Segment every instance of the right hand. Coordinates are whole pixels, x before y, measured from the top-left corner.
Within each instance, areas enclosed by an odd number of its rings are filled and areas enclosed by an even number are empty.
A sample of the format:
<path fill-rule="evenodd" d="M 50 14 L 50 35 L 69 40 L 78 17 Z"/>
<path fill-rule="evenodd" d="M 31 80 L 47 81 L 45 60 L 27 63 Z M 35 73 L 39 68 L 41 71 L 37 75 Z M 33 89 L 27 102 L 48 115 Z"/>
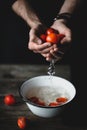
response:
<path fill-rule="evenodd" d="M 46 32 L 47 27 L 45 25 L 41 24 L 38 25 L 34 26 L 36 27 L 32 27 L 29 33 L 29 39 L 28 48 L 34 52 L 35 53 L 39 53 L 46 58 L 48 54 L 49 55 L 50 55 L 50 51 L 53 47 L 51 43 L 45 42 L 43 45 L 43 42 L 39 36 L 43 33 Z"/>
<path fill-rule="evenodd" d="M 58 32 L 60 34 L 64 34 L 64 38 L 62 40 L 61 38 L 60 45 L 59 47 L 56 43 L 54 46 L 54 49 L 51 49 L 49 54 L 48 54 L 46 58 L 48 61 L 52 60 L 53 57 L 55 60 L 55 61 L 59 61 L 70 48 L 72 40 L 72 34 L 71 29 L 67 26 L 66 25 L 66 21 L 62 19 L 61 19 L 54 21 L 54 22 L 51 27 L 52 28 Z"/>

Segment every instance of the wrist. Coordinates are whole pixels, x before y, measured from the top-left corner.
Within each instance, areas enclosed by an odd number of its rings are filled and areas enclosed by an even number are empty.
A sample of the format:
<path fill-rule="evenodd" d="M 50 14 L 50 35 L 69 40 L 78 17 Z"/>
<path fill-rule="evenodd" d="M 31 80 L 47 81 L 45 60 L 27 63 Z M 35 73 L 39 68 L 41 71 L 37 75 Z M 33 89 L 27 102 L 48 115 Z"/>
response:
<path fill-rule="evenodd" d="M 65 19 L 58 19 L 54 21 L 53 24 L 59 24 L 57 25 L 64 24 L 66 25 L 67 24 L 67 20 Z"/>
<path fill-rule="evenodd" d="M 72 16 L 72 14 L 70 13 L 64 12 L 66 13 L 59 13 L 54 19 L 54 21 L 58 21 L 56 20 L 61 21 L 65 23 L 68 23 L 70 20 Z"/>
<path fill-rule="evenodd" d="M 54 21 L 52 25 L 52 29 L 53 27 L 56 31 L 57 29 L 60 34 L 62 29 L 63 32 L 67 27 L 68 29 L 67 23 L 65 19 L 59 19 L 55 21 Z"/>
<path fill-rule="evenodd" d="M 52 25 L 54 27 L 56 28 L 54 29 L 59 28 L 60 28 L 65 25 L 65 27 L 67 23 L 66 19 L 58 19 L 54 21 Z"/>
<path fill-rule="evenodd" d="M 27 23 L 30 28 L 38 26 L 42 24 L 39 20 L 34 20 L 36 19 L 32 20 L 28 19 L 30 20 L 27 20 Z"/>

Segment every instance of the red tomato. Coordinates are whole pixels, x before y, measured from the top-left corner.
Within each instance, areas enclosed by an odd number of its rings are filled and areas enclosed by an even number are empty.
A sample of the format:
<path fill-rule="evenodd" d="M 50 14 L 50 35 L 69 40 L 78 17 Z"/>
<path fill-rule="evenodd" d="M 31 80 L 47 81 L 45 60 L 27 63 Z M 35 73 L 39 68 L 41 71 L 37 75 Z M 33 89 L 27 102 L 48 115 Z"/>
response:
<path fill-rule="evenodd" d="M 45 106 L 45 102 L 39 100 L 37 103 L 38 105 Z"/>
<path fill-rule="evenodd" d="M 58 44 L 60 41 L 65 35 L 63 34 L 59 34 L 56 32 L 57 31 L 52 28 L 48 28 L 46 32 L 46 34 L 41 34 L 40 37 L 41 38 L 43 42 L 49 42 L 53 44 Z"/>
<path fill-rule="evenodd" d="M 27 126 L 27 119 L 24 117 L 19 117 L 17 121 L 17 124 L 20 129 L 25 129 Z"/>
<path fill-rule="evenodd" d="M 68 101 L 69 100 L 65 97 L 60 97 L 55 100 L 59 103 L 64 103 Z"/>
<path fill-rule="evenodd" d="M 29 98 L 30 101 L 38 105 L 45 106 L 45 103 L 43 101 L 39 100 L 40 99 L 36 97 L 33 97 Z"/>
<path fill-rule="evenodd" d="M 7 105 L 14 105 L 16 103 L 16 99 L 15 98 L 12 94 L 9 94 L 5 96 L 4 99 L 4 103 Z"/>
<path fill-rule="evenodd" d="M 56 31 L 52 28 L 48 28 L 46 32 L 47 36 L 48 35 L 51 33 L 55 33 Z"/>
<path fill-rule="evenodd" d="M 59 43 L 62 39 L 63 38 L 66 36 L 64 34 L 58 34 Z"/>
<path fill-rule="evenodd" d="M 56 44 L 60 41 L 59 40 L 58 34 L 54 33 L 50 33 L 48 36 L 47 34 L 46 41 L 52 43 L 52 44 Z"/>
<path fill-rule="evenodd" d="M 40 100 L 38 98 L 34 96 L 34 97 L 29 98 L 30 101 L 34 103 L 36 103 Z"/>
<path fill-rule="evenodd" d="M 47 41 L 46 40 L 46 35 L 45 34 L 41 34 L 40 37 L 43 42 Z"/>
<path fill-rule="evenodd" d="M 51 33 L 48 35 L 47 34 L 46 41 L 54 44 L 58 44 L 62 39 L 65 35 L 63 34 Z"/>
<path fill-rule="evenodd" d="M 60 105 L 58 102 L 52 102 L 48 105 L 54 107 Z"/>

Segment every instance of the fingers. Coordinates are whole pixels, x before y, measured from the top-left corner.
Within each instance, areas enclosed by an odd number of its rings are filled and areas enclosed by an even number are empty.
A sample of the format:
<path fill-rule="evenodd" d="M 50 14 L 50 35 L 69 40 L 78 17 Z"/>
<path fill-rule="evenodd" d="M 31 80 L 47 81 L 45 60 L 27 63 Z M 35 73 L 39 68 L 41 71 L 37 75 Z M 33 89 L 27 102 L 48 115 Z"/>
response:
<path fill-rule="evenodd" d="M 56 61 L 54 62 L 61 60 L 62 59 L 61 55 L 60 57 L 58 52 L 58 55 L 57 55 L 53 53 L 48 53 L 50 54 L 42 54 L 42 56 L 46 58 L 46 61 L 51 61 L 53 59 Z"/>
<path fill-rule="evenodd" d="M 47 61 L 49 61 L 53 59 L 55 59 L 57 61 L 61 59 L 62 59 L 63 56 L 69 48 L 71 44 L 70 45 L 71 41 L 71 38 L 72 40 L 71 35 L 71 30 L 67 28 L 66 29 L 66 25 L 65 27 L 64 24 L 62 29 L 61 27 L 59 33 L 62 34 L 63 34 L 66 36 L 62 39 L 61 40 L 59 44 L 54 44 L 47 42 L 43 43 L 43 42 L 38 36 L 36 33 L 37 30 L 32 29 L 30 32 L 29 36 L 30 36 L 29 42 L 28 44 L 28 48 L 34 52 L 35 53 L 39 53 L 44 57 L 45 57 Z M 64 33 L 61 33 L 62 32 Z"/>
<path fill-rule="evenodd" d="M 43 43 L 41 39 L 36 35 L 35 36 L 35 32 L 32 30 L 29 35 L 30 35 L 29 43 L 28 44 L 28 48 L 33 51 L 39 53 L 41 53 L 41 50 L 43 54 L 43 51 L 47 51 L 45 52 L 49 51 L 44 49 L 48 49 L 51 45 L 51 43 L 46 43 L 48 42 L 44 43 Z"/>
<path fill-rule="evenodd" d="M 50 50 L 51 55 L 55 58 L 54 59 L 58 60 L 62 58 L 64 54 L 64 52 L 60 51 L 55 52 L 51 51 Z"/>
<path fill-rule="evenodd" d="M 29 49 L 35 51 L 33 52 L 42 53 L 46 53 L 50 52 L 51 47 L 52 48 L 50 43 L 39 44 L 34 42 L 30 42 L 28 45 L 28 47 Z"/>
<path fill-rule="evenodd" d="M 66 53 L 70 46 L 63 44 L 58 47 L 60 48 L 56 48 L 56 45 L 55 48 L 50 49 L 50 52 L 48 53 L 41 53 L 41 55 L 45 57 L 47 61 L 52 61 L 50 60 L 55 59 L 57 61 L 61 60 L 63 57 L 65 53 Z"/>
<path fill-rule="evenodd" d="M 72 34 L 70 29 L 66 29 L 66 34 L 64 38 L 62 39 L 61 39 L 60 43 L 63 44 L 67 44 L 71 43 L 72 38 Z"/>

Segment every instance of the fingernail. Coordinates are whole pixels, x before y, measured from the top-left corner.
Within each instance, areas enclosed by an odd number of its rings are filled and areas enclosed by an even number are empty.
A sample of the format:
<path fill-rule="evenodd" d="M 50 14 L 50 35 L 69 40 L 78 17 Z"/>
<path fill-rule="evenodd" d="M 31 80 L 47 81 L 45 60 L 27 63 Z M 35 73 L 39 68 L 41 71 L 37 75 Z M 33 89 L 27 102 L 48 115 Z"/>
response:
<path fill-rule="evenodd" d="M 51 43 L 49 43 L 48 45 L 50 48 L 51 44 Z"/>
<path fill-rule="evenodd" d="M 54 48 L 54 51 L 58 51 L 58 48 Z"/>

